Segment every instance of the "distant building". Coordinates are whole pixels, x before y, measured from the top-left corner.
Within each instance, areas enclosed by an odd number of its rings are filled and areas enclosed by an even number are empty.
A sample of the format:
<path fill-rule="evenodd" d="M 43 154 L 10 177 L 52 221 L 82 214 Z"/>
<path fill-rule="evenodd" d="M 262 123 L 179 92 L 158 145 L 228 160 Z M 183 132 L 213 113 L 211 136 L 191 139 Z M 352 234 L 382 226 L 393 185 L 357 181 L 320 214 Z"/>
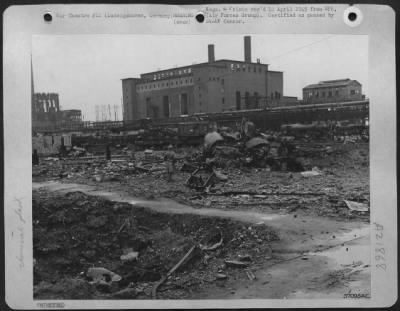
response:
<path fill-rule="evenodd" d="M 262 108 L 269 106 L 277 106 L 283 97 L 283 72 L 267 70 L 269 65 L 251 61 L 251 37 L 247 35 L 244 39 L 244 61 L 230 60 L 225 59 L 215 60 L 214 45 L 208 45 L 208 62 L 141 74 L 139 78 L 130 78 L 122 79 L 123 109 L 123 120 L 134 120 L 148 118 L 164 118 L 201 113 Z"/>
<path fill-rule="evenodd" d="M 34 85 L 34 80 L 32 60 L 31 58 L 31 107 L 32 129 L 35 131 L 40 130 L 44 128 L 56 127 L 63 123 L 80 122 L 82 121 L 81 110 L 74 109 L 70 110 L 61 110 L 59 97 L 59 93 L 43 93 L 35 92 Z"/>
<path fill-rule="evenodd" d="M 82 120 L 82 114 L 81 110 L 75 109 L 71 109 L 69 110 L 63 110 L 61 111 L 62 115 L 62 121 L 67 122 L 81 122 Z"/>
<path fill-rule="evenodd" d="M 279 101 L 279 106 L 293 106 L 300 105 L 301 103 L 301 102 L 297 97 L 293 96 L 284 96 L 280 102 Z"/>
<path fill-rule="evenodd" d="M 307 86 L 303 88 L 303 101 L 311 104 L 316 103 L 325 103 L 341 101 L 352 101 L 361 100 L 366 97 L 362 94 L 362 85 L 358 81 L 349 79 L 340 79 L 338 80 L 332 80 L 322 81 L 316 84 L 312 84 Z"/>
<path fill-rule="evenodd" d="M 32 102 L 32 120 L 35 121 L 44 122 L 42 121 L 56 122 L 59 117 L 60 108 L 59 101 L 59 95 L 56 93 L 33 93 Z"/>
<path fill-rule="evenodd" d="M 52 127 L 56 127 L 67 124 L 78 123 L 82 121 L 82 115 L 81 110 L 76 109 L 64 110 L 60 109 L 59 99 L 59 95 L 56 93 L 33 93 L 32 100 L 32 127 L 36 130 L 44 128 Z"/>

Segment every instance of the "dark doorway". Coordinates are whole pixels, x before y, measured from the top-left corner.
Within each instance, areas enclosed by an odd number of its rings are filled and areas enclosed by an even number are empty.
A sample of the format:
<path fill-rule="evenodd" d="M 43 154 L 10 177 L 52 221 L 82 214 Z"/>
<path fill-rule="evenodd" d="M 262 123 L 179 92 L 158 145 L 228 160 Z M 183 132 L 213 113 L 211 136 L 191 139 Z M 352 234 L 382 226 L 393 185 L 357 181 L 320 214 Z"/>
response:
<path fill-rule="evenodd" d="M 159 107 L 156 106 L 152 106 L 152 117 L 156 119 L 157 118 L 159 118 Z"/>
<path fill-rule="evenodd" d="M 146 97 L 146 117 L 150 118 L 151 116 L 151 99 L 150 97 Z"/>
<path fill-rule="evenodd" d="M 187 115 L 188 113 L 188 98 L 186 93 L 182 93 L 181 96 L 181 115 Z"/>
<path fill-rule="evenodd" d="M 249 92 L 245 92 L 245 105 L 246 109 L 251 109 L 251 103 L 250 96 Z"/>
<path fill-rule="evenodd" d="M 240 91 L 236 91 L 236 110 L 241 110 L 241 96 Z"/>
<path fill-rule="evenodd" d="M 253 98 L 254 102 L 254 107 L 255 109 L 260 108 L 259 105 L 259 100 L 260 100 L 258 92 L 255 92 L 254 95 L 254 100 Z"/>
<path fill-rule="evenodd" d="M 169 97 L 167 96 L 163 96 L 163 116 L 166 117 L 170 117 L 170 112 L 169 101 Z"/>

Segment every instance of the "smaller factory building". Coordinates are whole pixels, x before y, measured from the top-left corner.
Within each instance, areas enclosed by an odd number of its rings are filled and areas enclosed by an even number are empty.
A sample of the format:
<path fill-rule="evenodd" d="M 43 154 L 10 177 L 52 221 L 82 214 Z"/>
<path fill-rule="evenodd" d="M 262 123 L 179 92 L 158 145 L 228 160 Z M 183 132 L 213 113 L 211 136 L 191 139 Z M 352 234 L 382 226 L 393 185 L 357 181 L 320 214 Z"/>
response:
<path fill-rule="evenodd" d="M 157 119 L 202 113 L 218 112 L 262 108 L 277 106 L 283 99 L 283 72 L 269 71 L 267 64 L 263 64 L 258 60 L 252 63 L 251 54 L 251 37 L 247 35 L 244 39 L 244 61 L 231 60 L 225 59 L 215 60 L 214 45 L 208 45 L 208 62 L 153 72 L 141 74 L 139 78 L 130 78 L 122 79 L 123 115 L 123 120 L 135 120 L 147 118 Z"/>
<path fill-rule="evenodd" d="M 347 101 L 353 101 L 362 100 L 366 98 L 362 93 L 362 85 L 358 81 L 349 79 L 340 79 L 338 80 L 332 80 L 322 81 L 316 84 L 312 84 L 307 86 L 303 88 L 303 101 L 311 104 L 320 103 L 325 103 Z"/>

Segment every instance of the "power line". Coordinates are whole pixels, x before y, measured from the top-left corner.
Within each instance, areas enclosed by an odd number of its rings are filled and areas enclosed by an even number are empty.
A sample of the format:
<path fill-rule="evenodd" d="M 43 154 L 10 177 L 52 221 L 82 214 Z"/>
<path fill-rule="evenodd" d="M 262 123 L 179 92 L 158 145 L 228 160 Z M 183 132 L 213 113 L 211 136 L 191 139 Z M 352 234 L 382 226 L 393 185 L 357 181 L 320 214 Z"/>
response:
<path fill-rule="evenodd" d="M 233 75 L 237 72 L 246 72 L 247 69 L 249 73 L 248 65 L 249 66 L 260 65 L 264 65 L 266 64 L 256 63 L 251 63 L 249 64 L 245 63 L 240 65 L 240 64 L 235 61 L 231 65 L 231 69 L 229 73 L 213 75 L 212 80 L 222 78 Z M 322 42 L 330 39 L 339 35 L 332 35 L 321 39 L 307 44 L 281 54 L 273 57 L 269 59 L 268 64 L 271 60 L 279 58 L 293 53 L 308 47 Z M 199 83 L 203 85 L 211 81 L 211 77 L 209 77 L 210 81 L 198 81 Z M 151 80 L 146 82 L 147 83 L 153 83 L 161 81 L 159 80 Z M 185 78 L 179 77 L 173 77 L 173 79 L 177 79 L 178 80 L 183 79 Z M 172 89 L 171 85 L 167 85 L 169 86 L 165 88 L 167 89 Z M 226 68 L 220 67 L 223 71 Z M 165 79 L 165 81 L 171 80 L 169 79 Z M 268 93 L 266 97 L 267 99 L 268 97 Z M 236 65 L 233 64 L 235 63 Z"/>
<path fill-rule="evenodd" d="M 270 58 L 268 62 L 270 62 L 270 61 L 281 57 L 298 51 L 305 48 L 316 44 L 329 39 L 338 36 L 336 35 L 331 35 L 331 36 L 318 40 L 306 45 L 302 46 L 299 47 L 281 54 L 274 57 Z"/>
<path fill-rule="evenodd" d="M 281 57 L 298 51 L 305 48 L 319 43 L 337 36 L 339 35 L 332 35 L 322 39 L 312 42 L 308 44 L 294 49 L 273 57 L 269 59 L 269 61 L 267 63 L 268 65 L 271 60 L 276 59 Z M 242 70 L 238 70 L 232 69 L 232 71 L 226 74 L 215 75 L 214 77 L 223 77 L 228 76 L 233 74 L 237 71 L 241 71 Z M 250 65 L 264 65 L 261 63 L 250 63 Z M 152 80 L 147 82 L 150 83 L 156 81 L 161 81 L 159 80 Z M 184 78 L 174 77 L 176 79 L 182 79 Z M 178 68 L 176 64 L 174 68 Z M 238 61 L 233 61 L 236 62 Z M 249 64 L 244 64 L 247 65 Z M 167 80 L 169 79 L 164 79 Z"/>

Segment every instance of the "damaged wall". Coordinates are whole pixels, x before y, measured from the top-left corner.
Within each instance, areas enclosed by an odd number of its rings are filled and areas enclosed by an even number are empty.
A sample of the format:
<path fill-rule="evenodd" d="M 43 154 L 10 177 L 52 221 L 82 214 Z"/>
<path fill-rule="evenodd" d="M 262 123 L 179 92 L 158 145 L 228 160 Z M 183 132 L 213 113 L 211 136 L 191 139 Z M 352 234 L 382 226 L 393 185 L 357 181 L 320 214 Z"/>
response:
<path fill-rule="evenodd" d="M 48 155 L 55 154 L 59 153 L 59 148 L 64 144 L 65 147 L 71 147 L 71 136 L 69 135 L 46 135 L 48 136 L 32 137 L 32 151 L 36 149 L 39 155 Z"/>

